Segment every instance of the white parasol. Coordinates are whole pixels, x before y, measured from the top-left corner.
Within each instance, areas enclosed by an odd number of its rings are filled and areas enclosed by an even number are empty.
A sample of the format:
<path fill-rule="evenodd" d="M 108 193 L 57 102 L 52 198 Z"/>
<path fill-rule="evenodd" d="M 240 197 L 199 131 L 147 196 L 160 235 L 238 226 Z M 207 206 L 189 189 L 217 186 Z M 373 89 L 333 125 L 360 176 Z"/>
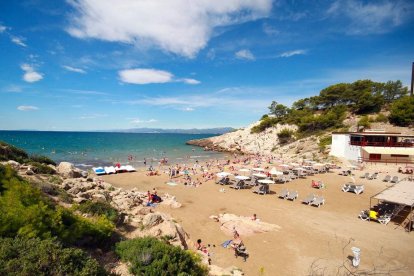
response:
<path fill-rule="evenodd" d="M 242 172 L 248 172 L 251 170 L 244 168 L 243 168 L 238 171 Z"/>
<path fill-rule="evenodd" d="M 263 178 L 267 177 L 267 175 L 262 173 L 254 173 L 256 174 L 251 174 L 254 176 L 259 178 Z"/>
<path fill-rule="evenodd" d="M 262 168 L 253 168 L 252 170 L 261 172 L 266 171 Z"/>
<path fill-rule="evenodd" d="M 220 172 L 216 174 L 218 177 L 225 177 L 233 174 L 226 172 Z"/>
<path fill-rule="evenodd" d="M 247 176 L 237 175 L 239 176 L 235 176 L 235 179 L 242 180 L 247 180 L 251 178 Z"/>
<path fill-rule="evenodd" d="M 272 184 L 276 183 L 272 180 L 268 179 L 261 179 L 263 180 L 258 180 L 259 183 L 264 184 Z"/>
<path fill-rule="evenodd" d="M 269 173 L 272 175 L 283 175 L 283 172 L 276 170 L 277 169 L 273 167 L 270 171 Z"/>

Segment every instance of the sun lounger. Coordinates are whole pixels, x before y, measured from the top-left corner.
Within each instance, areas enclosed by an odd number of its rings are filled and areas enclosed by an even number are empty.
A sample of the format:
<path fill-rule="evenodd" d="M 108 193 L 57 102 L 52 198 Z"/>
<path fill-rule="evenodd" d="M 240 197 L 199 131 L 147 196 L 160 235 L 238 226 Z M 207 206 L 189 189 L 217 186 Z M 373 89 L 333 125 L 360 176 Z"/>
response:
<path fill-rule="evenodd" d="M 262 195 L 269 193 L 269 186 L 267 185 L 260 185 L 256 187 L 253 191 L 255 193 L 260 194 L 264 194 Z"/>
<path fill-rule="evenodd" d="M 302 204 L 303 203 L 308 205 L 312 203 L 315 199 L 316 198 L 314 194 L 309 194 L 306 198 L 302 200 Z"/>
<path fill-rule="evenodd" d="M 131 172 L 135 172 L 136 170 L 133 166 L 129 165 L 126 165 L 125 167 L 126 171 Z"/>
<path fill-rule="evenodd" d="M 289 191 L 287 189 L 283 189 L 285 190 L 282 190 L 278 197 L 284 199 L 289 195 Z"/>
<path fill-rule="evenodd" d="M 233 185 L 229 186 L 230 188 L 239 189 L 237 190 L 242 189 L 245 187 L 245 182 L 243 180 L 239 180 L 238 182 Z"/>
<path fill-rule="evenodd" d="M 318 208 L 322 205 L 324 205 L 325 201 L 326 200 L 322 197 L 316 197 L 315 200 L 312 201 L 310 205 L 317 206 Z"/>
<path fill-rule="evenodd" d="M 358 217 L 362 220 L 367 221 L 368 221 L 372 220 L 377 221 L 382 224 L 387 225 L 391 220 L 391 215 L 384 215 L 377 217 L 377 215 L 378 213 L 374 211 L 364 210 L 362 210 Z"/>
<path fill-rule="evenodd" d="M 392 183 L 398 183 L 399 181 L 399 180 L 398 176 L 393 176 L 395 177 L 391 177 L 393 178 L 389 181 Z"/>
<path fill-rule="evenodd" d="M 369 178 L 369 180 L 377 179 L 378 175 L 378 173 L 373 173 Z"/>
<path fill-rule="evenodd" d="M 104 168 L 100 167 L 94 167 L 92 168 L 96 175 L 105 175 L 106 173 Z"/>
<path fill-rule="evenodd" d="M 343 185 L 342 190 L 344 192 L 353 192 L 358 195 L 364 191 L 364 185 L 356 185 L 351 183 L 347 183 Z"/>
<path fill-rule="evenodd" d="M 383 178 L 383 182 L 389 182 L 391 180 L 391 176 L 390 175 L 386 175 L 384 179 Z"/>
<path fill-rule="evenodd" d="M 105 167 L 104 168 L 104 169 L 107 175 L 108 174 L 115 174 L 116 172 L 115 168 L 112 166 L 107 167 L 109 166 Z"/>
<path fill-rule="evenodd" d="M 298 198 L 298 192 L 296 191 L 292 192 L 289 192 L 289 194 L 286 198 L 286 199 L 294 201 L 294 200 Z"/>
<path fill-rule="evenodd" d="M 368 172 L 366 173 L 359 178 L 363 178 L 368 179 L 369 177 L 369 173 Z"/>

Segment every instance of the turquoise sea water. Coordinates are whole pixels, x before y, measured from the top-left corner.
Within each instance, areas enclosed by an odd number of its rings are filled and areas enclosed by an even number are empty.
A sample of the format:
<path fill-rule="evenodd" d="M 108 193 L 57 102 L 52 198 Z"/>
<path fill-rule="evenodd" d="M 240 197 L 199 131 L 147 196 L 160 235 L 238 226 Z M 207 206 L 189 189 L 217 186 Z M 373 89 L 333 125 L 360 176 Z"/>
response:
<path fill-rule="evenodd" d="M 202 148 L 190 146 L 184 143 L 189 140 L 205 138 L 213 136 L 204 134 L 153 134 L 131 133 L 75 132 L 48 132 L 26 131 L 0 131 L 0 140 L 14 145 L 25 150 L 30 154 L 35 154 L 48 156 L 57 162 L 64 161 L 68 161 L 73 163 L 79 167 L 86 167 L 112 164 L 116 162 L 127 163 L 137 166 L 143 166 L 144 157 L 147 161 L 147 165 L 153 164 L 157 164 L 159 159 L 167 157 L 171 164 L 189 162 L 200 161 L 212 158 L 223 158 L 225 154 L 214 152 L 205 152 Z"/>

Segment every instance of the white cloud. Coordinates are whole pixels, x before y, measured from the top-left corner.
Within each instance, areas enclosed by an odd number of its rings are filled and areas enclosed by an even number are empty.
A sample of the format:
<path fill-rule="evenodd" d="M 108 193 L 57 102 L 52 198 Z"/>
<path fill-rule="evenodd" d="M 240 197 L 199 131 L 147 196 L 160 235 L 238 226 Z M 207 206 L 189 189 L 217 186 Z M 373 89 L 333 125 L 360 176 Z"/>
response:
<path fill-rule="evenodd" d="M 120 78 L 122 82 L 136 84 L 164 83 L 171 82 L 174 76 L 169 72 L 160 70 L 150 69 L 128 69 L 126 70 L 122 70 L 118 72 Z"/>
<path fill-rule="evenodd" d="M 63 68 L 69 71 L 83 74 L 86 74 L 86 71 L 80 68 L 71 67 L 71 66 L 62 65 Z"/>
<path fill-rule="evenodd" d="M 212 34 L 215 27 L 229 26 L 266 17 L 270 14 L 272 6 L 272 0 L 229 0 L 223 1 L 201 0 L 197 1 L 179 0 L 158 1 L 112 0 L 74 0 L 69 2 L 75 10 L 70 19 L 71 23 L 67 30 L 71 35 L 80 38 L 93 38 L 116 42 L 135 44 L 136 46 L 155 45 L 165 51 L 188 57 L 194 57 L 200 49 L 205 47 Z"/>
<path fill-rule="evenodd" d="M 178 81 L 181 81 L 187 84 L 194 84 L 192 85 L 200 84 L 201 82 L 195 79 L 188 78 L 184 78 Z"/>
<path fill-rule="evenodd" d="M 255 60 L 255 57 L 251 51 L 247 49 L 242 49 L 235 53 L 235 57 L 239 59 L 250 60 Z"/>
<path fill-rule="evenodd" d="M 30 83 L 39 81 L 39 80 L 43 79 L 43 75 L 35 71 L 35 70 L 32 65 L 26 64 L 22 64 L 21 67 L 21 69 L 25 72 L 23 76 L 23 78 L 26 82 L 30 82 Z"/>
<path fill-rule="evenodd" d="M 24 47 L 28 47 L 27 46 L 23 41 L 24 41 L 24 38 L 15 36 L 11 36 L 11 41 L 17 45 Z"/>
<path fill-rule="evenodd" d="M 38 107 L 34 106 L 27 106 L 21 105 L 23 106 L 18 106 L 17 109 L 21 111 L 34 111 L 39 109 Z"/>
<path fill-rule="evenodd" d="M 343 17 L 347 20 L 344 32 L 351 35 L 362 35 L 384 33 L 388 32 L 394 27 L 401 25 L 405 20 L 411 18 L 414 12 L 414 5 L 408 1 L 400 0 L 389 0 L 366 2 L 355 0 L 348 0 L 342 1 L 336 0 L 327 11 L 327 16 L 338 17 Z"/>
<path fill-rule="evenodd" d="M 84 120 L 89 119 L 93 119 L 106 117 L 109 115 L 105 114 L 93 113 L 95 114 L 87 114 L 79 117 L 79 119 Z"/>
<path fill-rule="evenodd" d="M 290 57 L 296 55 L 303 55 L 307 53 L 307 50 L 305 50 L 301 49 L 303 50 L 298 50 L 288 51 L 283 53 L 278 56 L 279 57 Z"/>
<path fill-rule="evenodd" d="M 133 118 L 128 120 L 131 120 L 130 123 L 135 124 L 139 124 L 154 123 L 159 121 L 155 119 L 143 120 L 142 120 L 138 118 Z"/>
<path fill-rule="evenodd" d="M 266 23 L 264 23 L 262 27 L 264 33 L 268 35 L 268 36 L 272 36 L 280 34 L 280 31 L 272 26 Z"/>
<path fill-rule="evenodd" d="M 7 30 L 7 27 L 3 25 L 0 25 L 0 33 L 2 33 Z"/>
<path fill-rule="evenodd" d="M 13 85 L 6 86 L 4 89 L 4 91 L 8 92 L 19 93 L 23 91 L 21 90 L 23 90 L 21 86 L 15 85 L 11 84 Z"/>
<path fill-rule="evenodd" d="M 125 83 L 138 84 L 164 83 L 173 82 L 181 82 L 194 85 L 201 83 L 200 81 L 191 78 L 187 78 L 175 79 L 173 74 L 167 71 L 152 69 L 148 69 L 139 68 L 135 69 L 128 69 L 119 71 L 118 74 L 121 81 Z"/>
<path fill-rule="evenodd" d="M 191 112 L 195 110 L 194 108 L 190 107 L 186 107 L 181 109 L 183 111 Z"/>
<path fill-rule="evenodd" d="M 75 94 L 86 95 L 108 95 L 108 93 L 92 90 L 87 90 L 69 89 L 58 89 L 58 90 Z"/>

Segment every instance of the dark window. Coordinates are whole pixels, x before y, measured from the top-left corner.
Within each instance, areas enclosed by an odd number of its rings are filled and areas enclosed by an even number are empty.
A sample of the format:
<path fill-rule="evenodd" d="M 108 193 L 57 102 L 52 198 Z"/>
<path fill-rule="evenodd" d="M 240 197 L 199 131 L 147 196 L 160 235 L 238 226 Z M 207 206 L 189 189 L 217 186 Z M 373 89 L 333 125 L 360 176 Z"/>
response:
<path fill-rule="evenodd" d="M 381 154 L 370 154 L 369 156 L 369 160 L 381 160 Z"/>
<path fill-rule="evenodd" d="M 395 154 L 391 154 L 391 157 L 400 157 L 407 158 L 410 156 L 408 155 Z"/>

